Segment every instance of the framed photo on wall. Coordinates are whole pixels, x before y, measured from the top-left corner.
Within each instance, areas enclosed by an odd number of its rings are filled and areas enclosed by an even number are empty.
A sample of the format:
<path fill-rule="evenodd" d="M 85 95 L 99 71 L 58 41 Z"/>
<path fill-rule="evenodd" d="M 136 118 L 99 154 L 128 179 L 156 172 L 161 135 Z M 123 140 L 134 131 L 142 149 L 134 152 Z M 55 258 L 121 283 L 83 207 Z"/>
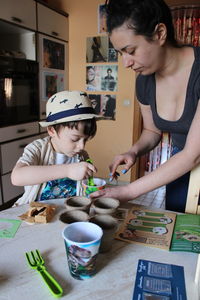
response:
<path fill-rule="evenodd" d="M 43 72 L 43 83 L 44 81 L 43 90 L 43 99 L 46 100 L 52 96 L 52 95 L 56 93 L 64 90 L 64 75 L 63 73 L 49 72 Z"/>
<path fill-rule="evenodd" d="M 109 120 L 115 120 L 116 118 L 116 95 L 104 94 L 89 94 L 88 96 L 91 101 L 91 102 L 96 114 L 101 116 Z"/>
<path fill-rule="evenodd" d="M 62 43 L 55 41 L 51 40 L 48 38 L 43 38 L 43 55 L 42 53 L 43 59 L 43 65 L 42 67 L 46 68 L 50 68 L 55 69 L 64 70 L 65 64 L 65 45 Z"/>
<path fill-rule="evenodd" d="M 88 37 L 86 40 L 86 61 L 87 63 L 106 62 L 108 59 L 108 40 L 107 36 L 95 36 L 93 37 Z"/>
<path fill-rule="evenodd" d="M 46 114 L 46 102 L 49 97 L 53 94 L 60 91 L 67 89 L 68 87 L 67 79 L 68 75 L 68 65 L 67 61 L 68 53 L 68 46 L 67 42 L 61 41 L 55 38 L 47 36 L 43 34 L 39 34 L 38 39 L 38 47 L 39 63 L 40 61 L 39 67 L 40 97 L 40 119 L 43 119 Z"/>
<path fill-rule="evenodd" d="M 89 63 L 97 63 L 102 62 L 100 63 L 109 62 L 116 62 L 118 61 L 118 57 L 117 53 L 113 47 L 112 43 L 109 40 L 108 36 L 94 36 L 92 37 L 88 37 L 86 40 L 86 62 Z"/>
<path fill-rule="evenodd" d="M 51 37 L 40 34 L 39 37 L 39 46 L 40 68 L 44 68 L 60 70 L 64 71 L 66 68 L 66 59 L 67 43 L 56 39 Z"/>
<path fill-rule="evenodd" d="M 89 91 L 117 91 L 118 79 L 118 66 L 116 65 L 90 65 L 86 66 L 86 90 Z"/>
<path fill-rule="evenodd" d="M 117 91 L 118 77 L 118 66 L 116 65 L 103 65 L 101 69 L 101 90 L 104 91 Z"/>
<path fill-rule="evenodd" d="M 98 33 L 105 33 L 107 32 L 106 17 L 106 5 L 99 5 L 98 8 Z"/>

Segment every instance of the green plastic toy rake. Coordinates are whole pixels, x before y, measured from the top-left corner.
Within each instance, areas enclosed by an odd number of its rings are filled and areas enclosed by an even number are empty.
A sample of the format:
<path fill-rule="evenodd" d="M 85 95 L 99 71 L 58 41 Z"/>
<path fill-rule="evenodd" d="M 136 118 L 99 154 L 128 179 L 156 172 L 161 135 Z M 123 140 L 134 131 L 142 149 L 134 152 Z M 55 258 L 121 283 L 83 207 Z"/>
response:
<path fill-rule="evenodd" d="M 44 260 L 41 255 L 38 249 L 34 251 L 32 251 L 29 253 L 27 252 L 25 253 L 27 261 L 30 267 L 38 271 L 41 276 L 48 287 L 53 296 L 57 298 L 62 296 L 63 292 L 62 288 L 61 287 L 53 277 L 47 272 L 45 267 L 44 264 Z"/>

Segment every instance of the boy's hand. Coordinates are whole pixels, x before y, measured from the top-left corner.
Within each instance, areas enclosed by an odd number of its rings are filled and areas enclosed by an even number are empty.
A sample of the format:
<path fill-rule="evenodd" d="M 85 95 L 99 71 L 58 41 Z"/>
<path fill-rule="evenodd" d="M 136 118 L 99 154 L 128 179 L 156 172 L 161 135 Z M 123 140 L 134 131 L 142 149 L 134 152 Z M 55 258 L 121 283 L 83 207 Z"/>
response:
<path fill-rule="evenodd" d="M 70 175 L 69 177 L 74 180 L 81 180 L 86 179 L 94 175 L 92 174 L 97 172 L 97 170 L 93 164 L 82 161 L 84 162 L 75 163 L 68 165 L 70 168 Z"/>

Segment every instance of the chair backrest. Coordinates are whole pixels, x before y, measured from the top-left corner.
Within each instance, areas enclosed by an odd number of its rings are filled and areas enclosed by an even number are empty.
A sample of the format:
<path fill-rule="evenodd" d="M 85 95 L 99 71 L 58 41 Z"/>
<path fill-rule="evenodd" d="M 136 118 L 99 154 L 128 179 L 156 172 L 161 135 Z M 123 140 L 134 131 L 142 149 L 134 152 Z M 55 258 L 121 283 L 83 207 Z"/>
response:
<path fill-rule="evenodd" d="M 197 203 L 199 203 L 200 191 L 200 165 L 199 165 L 193 169 L 190 174 L 189 184 L 187 197 L 186 206 L 185 212 L 187 213 L 196 214 L 200 214 L 200 204 Z"/>

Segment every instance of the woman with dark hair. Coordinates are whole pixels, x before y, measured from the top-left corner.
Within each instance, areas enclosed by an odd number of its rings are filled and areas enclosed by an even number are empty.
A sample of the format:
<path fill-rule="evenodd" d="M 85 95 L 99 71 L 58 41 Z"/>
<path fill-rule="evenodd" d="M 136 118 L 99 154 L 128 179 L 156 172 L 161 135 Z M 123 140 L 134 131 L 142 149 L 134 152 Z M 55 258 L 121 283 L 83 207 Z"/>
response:
<path fill-rule="evenodd" d="M 166 3 L 162 0 L 110 0 L 107 4 L 107 26 L 111 42 L 121 56 L 124 66 L 131 69 L 137 73 L 136 86 L 136 93 L 140 106 L 143 119 L 143 129 L 139 140 L 125 153 L 116 156 L 110 166 L 111 179 L 116 177 L 116 171 L 119 165 L 125 166 L 121 173 L 126 173 L 135 163 L 137 158 L 153 149 L 160 142 L 162 132 L 167 132 L 171 134 L 172 142 L 172 154 L 169 160 L 147 175 L 140 178 L 128 185 L 110 188 L 91 194 L 92 198 L 101 196 L 117 198 L 121 201 L 127 201 L 160 187 L 166 184 L 166 209 L 183 212 L 185 208 L 190 171 L 200 163 L 200 63 L 200 48 L 187 45 L 179 45 L 174 36 L 174 29 L 170 10 Z"/>

